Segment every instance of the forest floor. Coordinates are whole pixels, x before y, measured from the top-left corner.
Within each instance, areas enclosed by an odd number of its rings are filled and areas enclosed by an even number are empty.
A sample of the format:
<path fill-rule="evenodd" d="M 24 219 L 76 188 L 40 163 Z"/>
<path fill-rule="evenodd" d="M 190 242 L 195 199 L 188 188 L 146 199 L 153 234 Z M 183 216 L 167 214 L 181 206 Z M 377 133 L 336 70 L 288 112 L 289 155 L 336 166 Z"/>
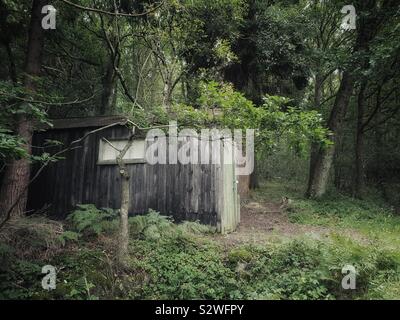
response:
<path fill-rule="evenodd" d="M 259 190 L 251 192 L 247 198 L 241 201 L 241 221 L 236 231 L 225 235 L 216 235 L 216 240 L 221 242 L 225 246 L 230 247 L 245 244 L 263 244 L 273 241 L 282 241 L 295 239 L 301 237 L 307 237 L 311 239 L 320 240 L 329 239 L 329 237 L 338 233 L 359 242 L 368 244 L 368 237 L 353 228 L 349 227 L 344 228 L 333 225 L 300 223 L 295 222 L 295 218 L 297 213 L 296 207 L 298 199 L 301 199 L 301 194 L 297 188 L 294 194 L 292 189 L 291 195 L 296 199 L 290 198 L 290 204 L 286 204 L 282 205 L 282 197 L 287 197 L 287 190 L 283 190 L 281 184 L 272 182 L 263 184 Z"/>
<path fill-rule="evenodd" d="M 229 234 L 216 236 L 216 239 L 225 245 L 230 247 L 243 244 L 260 244 L 272 241 L 281 238 L 294 238 L 303 235 L 308 235 L 313 238 L 320 239 L 327 236 L 330 232 L 329 228 L 321 226 L 316 226 L 304 225 L 291 222 L 285 208 L 281 208 L 281 203 L 277 202 L 271 202 L 243 201 L 241 208 L 241 220 L 237 230 Z"/>
<path fill-rule="evenodd" d="M 68 221 L 55 221 L 39 215 L 35 215 L 10 222 L 0 233 L 0 299 L 400 299 L 400 216 L 374 192 L 362 201 L 334 192 L 319 200 L 310 200 L 303 197 L 302 184 L 277 181 L 269 181 L 250 193 L 248 198 L 241 201 L 241 223 L 236 231 L 226 235 L 216 234 L 214 229 L 195 222 L 176 223 L 152 210 L 147 215 L 130 217 L 129 265 L 122 268 L 116 260 L 118 241 L 118 216 L 114 211 L 100 210 L 91 205 L 84 206 L 70 215 Z M 41 287 L 42 268 L 45 264 L 55 266 L 57 270 L 57 285 L 55 290 L 49 292 Z M 341 285 L 343 277 L 342 267 L 350 264 L 357 270 L 356 290 L 343 290 Z M 281 197 L 288 197 L 291 203 L 281 208 Z"/>
<path fill-rule="evenodd" d="M 277 238 L 294 238 L 303 235 L 307 235 L 318 240 L 325 237 L 331 232 L 329 228 L 321 226 L 316 226 L 304 225 L 291 222 L 285 208 L 280 208 L 281 204 L 274 202 L 253 202 L 243 203 L 241 207 L 241 221 L 236 231 L 225 235 L 217 236 L 217 239 L 227 246 L 233 246 L 241 244 L 260 244 L 272 241 Z"/>

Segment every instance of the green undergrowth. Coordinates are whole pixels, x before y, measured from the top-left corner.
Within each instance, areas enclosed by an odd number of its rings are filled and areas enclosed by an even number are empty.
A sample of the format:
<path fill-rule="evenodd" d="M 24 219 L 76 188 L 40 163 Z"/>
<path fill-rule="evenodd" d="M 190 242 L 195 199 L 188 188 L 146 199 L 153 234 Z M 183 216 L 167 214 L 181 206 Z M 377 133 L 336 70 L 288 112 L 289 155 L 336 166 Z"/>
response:
<path fill-rule="evenodd" d="M 298 199 L 293 201 L 288 209 L 290 221 L 307 225 L 322 226 L 329 227 L 335 232 L 342 233 L 344 229 L 348 233 L 356 233 L 366 240 L 372 242 L 381 247 L 396 249 L 400 251 L 400 216 L 395 214 L 391 207 L 384 203 L 373 199 L 365 199 L 361 200 L 341 195 L 335 195 L 318 200 L 310 200 Z"/>
<path fill-rule="evenodd" d="M 81 207 L 64 223 L 56 222 L 40 217 L 30 217 L 11 222 L 0 233 L 0 299 L 7 299 L 398 299 L 400 284 L 399 272 L 400 262 L 400 251 L 390 247 L 382 247 L 356 241 L 347 236 L 332 235 L 326 240 L 313 240 L 304 238 L 260 245 L 243 245 L 226 248 L 217 241 L 213 229 L 195 222 L 176 224 L 169 218 L 152 211 L 146 215 L 129 218 L 130 230 L 129 257 L 128 266 L 120 267 L 115 260 L 117 242 L 118 218 L 113 212 L 89 206 Z M 41 287 L 42 267 L 49 264 L 57 268 L 56 290 L 47 291 Z M 356 273 L 356 290 L 344 290 L 341 285 L 343 266 L 354 265 Z M 378 224 L 387 224 L 373 216 L 370 220 L 376 219 Z M 349 213 L 356 207 L 349 204 Z M 301 209 L 311 210 L 303 203 Z M 390 232 L 396 232 L 396 228 L 392 226 Z"/>
<path fill-rule="evenodd" d="M 343 230 L 348 234 L 354 234 L 354 238 L 360 238 L 384 247 L 400 250 L 400 217 L 391 206 L 386 203 L 378 194 L 372 190 L 368 193 L 370 194 L 363 199 L 357 199 L 331 191 L 321 199 L 315 200 L 304 198 L 304 189 L 298 185 L 285 183 L 276 180 L 261 184 L 261 188 L 252 193 L 251 197 L 256 201 L 279 202 L 282 196 L 291 198 L 289 206 L 285 209 L 291 222 L 307 225 L 316 226 L 327 227 L 334 233 L 343 234 Z"/>

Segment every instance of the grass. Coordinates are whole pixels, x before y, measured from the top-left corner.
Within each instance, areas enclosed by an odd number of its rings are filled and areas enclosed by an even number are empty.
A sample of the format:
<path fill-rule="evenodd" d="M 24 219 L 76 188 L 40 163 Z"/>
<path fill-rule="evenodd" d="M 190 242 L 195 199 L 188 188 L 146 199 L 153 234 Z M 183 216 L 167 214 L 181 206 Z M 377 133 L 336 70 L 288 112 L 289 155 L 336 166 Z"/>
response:
<path fill-rule="evenodd" d="M 211 228 L 191 222 L 176 225 L 169 219 L 151 210 L 148 215 L 130 218 L 130 256 L 128 268 L 121 269 L 115 261 L 117 221 L 112 213 L 87 206 L 76 211 L 66 223 L 60 224 L 41 218 L 27 218 L 11 224 L 2 235 L 0 243 L 0 299 L 15 299 L 400 299 L 400 268 L 399 217 L 393 215 L 390 209 L 376 199 L 362 201 L 335 194 L 331 194 L 319 201 L 306 200 L 301 197 L 301 190 L 294 185 L 285 185 L 280 182 L 266 183 L 252 195 L 252 201 L 279 201 L 282 196 L 287 196 L 294 200 L 288 211 L 291 221 L 301 224 L 323 226 L 332 230 L 330 237 L 315 240 L 304 236 L 280 242 L 272 242 L 261 245 L 239 245 L 226 248 L 216 241 Z M 47 263 L 57 267 L 57 289 L 49 292 L 41 289 L 41 267 Z M 345 290 L 341 288 L 342 266 L 352 264 L 357 270 L 357 290 Z M 352 235 L 361 234 L 362 238 Z"/>
<path fill-rule="evenodd" d="M 266 182 L 261 182 L 259 188 L 251 192 L 250 196 L 252 200 L 257 201 L 261 201 L 278 202 L 281 200 L 282 196 L 286 196 L 292 199 L 301 199 L 302 195 L 301 187 L 296 183 L 287 183 L 282 181 L 280 179 Z"/>
<path fill-rule="evenodd" d="M 383 201 L 378 192 L 370 191 L 370 196 L 360 200 L 331 191 L 324 197 L 318 200 L 304 199 L 304 190 L 295 183 L 282 183 L 279 179 L 262 184 L 252 195 L 254 201 L 265 201 L 278 202 L 282 196 L 288 196 L 292 201 L 287 211 L 290 222 L 306 225 L 325 227 L 331 231 L 331 236 L 323 242 L 334 249 L 338 247 L 344 249 L 334 254 L 338 257 L 350 254 L 360 262 L 367 263 L 374 256 L 390 256 L 395 267 L 392 274 L 386 279 L 372 280 L 364 298 L 389 299 L 400 299 L 399 265 L 400 257 L 400 216 L 396 214 L 392 207 Z"/>
<path fill-rule="evenodd" d="M 251 195 L 252 199 L 256 201 L 262 201 L 279 202 L 282 196 L 288 196 L 292 201 L 287 211 L 291 222 L 306 225 L 328 227 L 340 234 L 344 229 L 350 232 L 355 231 L 367 239 L 376 242 L 381 246 L 400 250 L 400 216 L 396 215 L 392 207 L 387 204 L 375 193 L 371 192 L 371 196 L 361 200 L 344 195 L 339 194 L 331 191 L 324 198 L 317 200 L 305 199 L 303 195 L 304 191 L 301 187 L 294 183 L 283 183 L 279 180 L 265 183 Z"/>
<path fill-rule="evenodd" d="M 295 201 L 291 208 L 290 219 L 294 222 L 311 225 L 327 226 L 338 230 L 343 229 L 355 230 L 362 235 L 380 245 L 389 248 L 400 249 L 400 217 L 394 215 L 389 208 L 382 207 L 368 200 L 362 201 L 344 197 L 333 199 L 325 199 L 321 201 L 307 201 L 303 200 Z"/>

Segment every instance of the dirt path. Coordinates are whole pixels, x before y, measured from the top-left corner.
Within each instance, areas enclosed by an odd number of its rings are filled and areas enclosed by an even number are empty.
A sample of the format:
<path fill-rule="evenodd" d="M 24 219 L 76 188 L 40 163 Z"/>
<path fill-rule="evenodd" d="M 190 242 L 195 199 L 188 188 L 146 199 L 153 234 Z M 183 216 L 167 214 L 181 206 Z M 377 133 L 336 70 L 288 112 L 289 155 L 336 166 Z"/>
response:
<path fill-rule="evenodd" d="M 287 213 L 281 209 L 279 203 L 255 202 L 250 202 L 242 205 L 241 210 L 241 222 L 238 228 L 235 232 L 225 235 L 220 235 L 216 237 L 224 246 L 234 246 L 239 244 L 252 243 L 259 244 L 270 241 L 274 238 L 292 238 L 305 235 L 318 239 L 328 236 L 330 232 L 329 228 L 297 224 L 290 222 Z"/>

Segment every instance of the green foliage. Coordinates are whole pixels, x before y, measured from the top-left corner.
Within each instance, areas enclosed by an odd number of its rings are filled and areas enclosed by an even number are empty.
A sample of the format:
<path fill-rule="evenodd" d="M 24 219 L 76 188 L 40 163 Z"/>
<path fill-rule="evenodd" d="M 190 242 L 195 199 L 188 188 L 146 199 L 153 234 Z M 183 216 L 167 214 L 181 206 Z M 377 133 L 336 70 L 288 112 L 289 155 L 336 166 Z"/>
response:
<path fill-rule="evenodd" d="M 23 147 L 23 141 L 18 137 L 12 134 L 11 130 L 5 129 L 0 127 L 0 162 L 9 160 L 13 159 L 17 159 L 27 157 L 28 155 L 26 151 Z"/>
<path fill-rule="evenodd" d="M 71 231 L 67 230 L 69 231 L 64 231 L 58 238 L 62 245 L 65 246 L 67 242 L 72 241 L 70 242 L 77 241 L 78 241 L 79 235 L 79 233 L 72 231 Z"/>
<path fill-rule="evenodd" d="M 61 250 L 60 242 L 58 240 L 58 235 L 63 232 L 62 225 L 58 222 L 50 220 L 40 216 L 31 216 L 9 221 L 2 229 L 0 233 L 0 299 L 32 299 L 40 297 L 43 292 L 41 285 L 41 280 L 43 276 L 41 272 L 43 266 L 48 264 L 48 260 L 57 255 Z"/>
<path fill-rule="evenodd" d="M 15 126 L 14 128 L 15 117 L 23 115 L 29 119 L 34 119 L 39 122 L 48 123 L 47 118 L 47 114 L 42 106 L 39 104 L 27 102 L 30 98 L 23 98 L 23 100 L 17 100 L 22 98 L 20 96 L 29 97 L 29 92 L 27 92 L 26 88 L 19 84 L 14 84 L 8 81 L 0 80 L 0 104 L 2 107 L 0 110 L 0 163 L 4 163 L 16 159 L 27 158 L 30 156 L 24 146 L 25 141 L 15 133 Z"/>
<path fill-rule="evenodd" d="M 57 279 L 58 279 L 56 289 L 49 293 L 54 298 L 81 300 L 97 300 L 98 298 L 95 294 L 103 292 L 103 286 L 108 286 L 108 266 L 103 259 L 105 256 L 104 252 L 96 248 L 88 249 L 89 248 L 84 248 L 76 252 L 68 252 L 60 256 L 52 262 L 58 268 Z"/>
<path fill-rule="evenodd" d="M 260 139 L 263 141 L 270 141 L 268 146 L 276 146 L 276 141 L 280 141 L 282 135 L 289 147 L 300 153 L 304 153 L 309 145 L 311 141 L 319 143 L 323 146 L 331 144 L 328 135 L 329 131 L 323 127 L 321 115 L 315 111 L 308 111 L 298 107 L 291 106 L 292 101 L 288 100 L 287 98 L 274 96 L 266 96 L 264 100 L 263 110 L 263 114 L 260 120 Z"/>
<path fill-rule="evenodd" d="M 134 265 L 141 268 L 148 276 L 148 281 L 147 285 L 143 286 L 140 291 L 132 294 L 132 298 L 169 299 L 216 299 L 229 298 L 231 291 L 236 289 L 236 284 L 232 272 L 224 265 L 219 252 L 215 247 L 210 244 L 198 242 L 183 235 L 175 237 L 168 237 L 158 244 L 139 241 L 135 242 L 133 250 L 135 256 Z"/>
<path fill-rule="evenodd" d="M 240 248 L 235 248 L 231 250 L 228 254 L 228 262 L 234 265 L 234 266 L 239 263 L 246 263 L 250 262 L 253 258 L 253 254 L 251 251 L 251 247 L 238 247 Z"/>
<path fill-rule="evenodd" d="M 198 129 L 204 128 L 213 123 L 213 118 L 211 114 L 206 111 L 208 110 L 203 109 L 199 109 L 183 104 L 175 104 L 172 108 L 173 113 L 176 115 L 174 120 L 177 120 L 177 124 L 182 128 L 187 127 Z"/>
<path fill-rule="evenodd" d="M 269 71 L 284 79 L 292 79 L 297 86 L 302 89 L 307 83 L 305 77 L 309 72 L 309 67 L 306 63 L 305 44 L 304 37 L 307 33 L 309 27 L 303 14 L 303 9 L 302 5 L 287 5 L 284 3 L 278 3 L 271 5 L 271 3 L 262 1 L 256 1 L 256 9 L 259 14 L 257 21 L 256 20 L 257 31 L 254 37 L 257 51 L 257 56 L 261 64 Z"/>
<path fill-rule="evenodd" d="M 97 235 L 97 236 L 106 231 L 109 231 L 115 228 L 115 223 L 116 213 L 114 210 L 105 208 L 101 209 L 96 208 L 93 204 L 81 204 L 77 205 L 78 209 L 73 212 L 67 217 L 67 221 L 71 223 L 73 228 L 78 232 L 87 235 Z"/>
<path fill-rule="evenodd" d="M 203 108 L 208 111 L 214 112 L 218 114 L 217 118 L 221 127 L 226 127 L 234 129 L 258 128 L 258 122 L 260 115 L 259 109 L 255 107 L 253 103 L 249 100 L 241 93 L 235 90 L 231 84 L 218 83 L 213 81 L 206 83 L 202 83 L 200 89 L 200 96 L 197 103 Z"/>
<path fill-rule="evenodd" d="M 0 270 L 0 299 L 33 299 L 40 291 L 41 271 L 41 267 L 39 264 L 25 260 L 15 260 L 8 256 L 6 262 L 8 263 L 2 263 Z M 4 252 L 0 250 L 0 256 L 2 256 L 0 260 L 4 260 Z"/>
<path fill-rule="evenodd" d="M 47 119 L 47 114 L 45 109 L 43 105 L 40 101 L 36 101 L 35 97 L 31 97 L 32 93 L 23 86 L 19 84 L 12 83 L 8 81 L 0 81 L 0 103 L 2 104 L 11 105 L 11 107 L 2 110 L 2 117 L 4 117 L 1 122 L 12 117 L 18 115 L 23 115 L 29 118 L 35 119 L 39 122 L 45 123 L 51 125 Z M 40 79 L 32 76 L 32 80 L 36 82 L 41 83 Z"/>
<path fill-rule="evenodd" d="M 202 224 L 197 221 L 194 222 L 190 221 L 183 221 L 185 222 L 179 224 L 177 227 L 178 229 L 190 234 L 211 234 L 216 232 L 216 228 L 214 227 Z"/>
<path fill-rule="evenodd" d="M 153 240 L 158 240 L 169 232 L 173 231 L 172 219 L 168 217 L 160 215 L 159 213 L 155 211 L 150 209 L 147 215 L 138 215 L 134 217 L 129 218 L 130 231 L 132 236 L 137 238 Z"/>
<path fill-rule="evenodd" d="M 325 286 L 323 280 L 325 276 L 323 271 L 320 266 L 319 251 L 314 247 L 302 242 L 295 241 L 279 248 L 261 249 L 252 249 L 253 259 L 246 266 L 246 272 L 244 276 L 248 281 L 246 290 L 248 294 L 247 298 L 258 299 L 328 299 L 332 297 Z"/>
<path fill-rule="evenodd" d="M 287 145 L 300 153 L 305 151 L 309 145 L 310 140 L 325 145 L 329 145 L 328 130 L 323 127 L 321 115 L 315 111 L 309 111 L 292 105 L 293 101 L 287 98 L 278 96 L 265 96 L 263 105 L 257 107 L 241 93 L 234 90 L 231 84 L 220 84 L 216 82 L 202 83 L 198 104 L 201 106 L 200 111 L 192 108 L 191 117 L 192 115 L 195 123 L 201 123 L 205 125 L 208 118 L 210 123 L 224 128 L 237 129 L 256 129 L 256 148 L 260 151 L 266 151 L 271 152 L 275 150 L 281 138 L 285 138 Z"/>
<path fill-rule="evenodd" d="M 232 261 L 242 265 L 240 274 L 241 287 L 245 285 L 246 298 L 258 299 L 354 299 L 367 297 L 373 293 L 377 297 L 376 289 L 392 285 L 391 281 L 398 281 L 399 255 L 393 251 L 388 251 L 361 245 L 342 237 L 338 237 L 330 243 L 314 242 L 307 240 L 297 240 L 282 246 L 262 247 L 249 247 L 236 249 L 230 255 Z M 352 264 L 356 269 L 356 290 L 345 290 L 340 286 L 343 275 L 341 271 L 343 266 Z"/>
<path fill-rule="evenodd" d="M 50 255 L 57 253 L 60 249 L 60 244 L 57 237 L 63 232 L 63 226 L 60 222 L 48 219 L 45 217 L 38 215 L 25 216 L 18 219 L 12 219 L 5 224 L 1 230 L 0 237 L 0 241 L 13 248 L 17 256 L 28 259 L 33 259 L 45 255 Z"/>
<path fill-rule="evenodd" d="M 391 208 L 380 199 L 368 199 L 360 200 L 337 194 L 332 194 L 318 201 L 314 200 L 297 200 L 293 203 L 290 217 L 291 221 L 305 224 L 330 226 L 334 228 L 348 228 L 352 230 L 356 230 L 360 237 L 366 236 L 373 239 L 378 242 L 380 246 L 388 247 L 388 248 L 399 245 L 398 234 L 400 231 L 400 218 L 394 214 L 393 209 Z"/>
<path fill-rule="evenodd" d="M 194 1 L 184 1 L 181 3 L 185 9 L 178 14 L 179 22 L 185 21 L 185 28 L 180 28 L 180 33 L 185 35 L 183 43 L 185 46 L 182 51 L 187 62 L 191 63 L 194 70 L 201 69 L 210 69 L 215 72 L 215 67 L 224 67 L 236 59 L 231 49 L 231 44 L 239 35 L 239 29 L 246 13 L 247 5 L 245 1 L 241 0 L 235 0 L 231 1 L 225 0 L 220 1 L 204 0 L 198 0 Z M 207 61 L 203 58 L 207 56 Z"/>
<path fill-rule="evenodd" d="M 300 153 L 304 152 L 312 141 L 327 145 L 331 143 L 328 137 L 328 130 L 323 127 L 321 115 L 317 112 L 294 106 L 292 100 L 278 96 L 265 96 L 263 105 L 257 107 L 241 93 L 235 90 L 231 84 L 220 83 L 213 81 L 201 83 L 199 87 L 200 95 L 197 101 L 198 108 L 183 104 L 173 104 L 170 116 L 165 111 L 165 109 L 153 108 L 147 112 L 135 111 L 134 122 L 147 127 L 157 118 L 158 123 L 167 124 L 169 120 L 176 120 L 180 128 L 193 128 L 198 129 L 214 127 L 234 129 L 256 129 L 256 147 L 258 151 L 264 151 L 270 153 L 276 149 L 280 140 L 284 138 L 289 147 Z"/>
<path fill-rule="evenodd" d="M 195 222 L 185 221 L 177 225 L 174 224 L 172 217 L 163 216 L 151 209 L 146 215 L 139 215 L 129 218 L 130 232 L 130 236 L 135 239 L 148 240 L 161 240 L 166 237 L 176 237 L 184 234 L 189 235 L 195 235 L 210 234 L 215 232 L 215 228 Z"/>
<path fill-rule="evenodd" d="M 54 156 L 47 152 L 43 152 L 43 153 L 37 156 L 35 155 L 31 155 L 30 158 L 32 162 L 36 162 L 46 164 L 53 163 L 66 158 L 62 157 L 63 156 Z"/>
<path fill-rule="evenodd" d="M 400 256 L 397 249 L 356 241 L 344 236 L 334 235 L 323 241 L 311 240 L 307 238 L 260 245 L 241 245 L 228 249 L 217 244 L 209 228 L 192 222 L 174 225 L 169 218 L 161 216 L 156 211 L 150 211 L 147 215 L 130 218 L 131 235 L 129 265 L 121 271 L 105 245 L 96 238 L 78 240 L 75 233 L 63 232 L 61 236 L 74 242 L 66 241 L 62 253 L 45 258 L 36 252 L 35 259 L 27 260 L 17 251 L 12 242 L 0 241 L 0 298 L 33 299 L 37 298 L 68 299 L 256 299 L 329 299 L 398 298 L 399 286 Z M 57 288 L 52 291 L 41 290 L 40 283 L 42 278 L 41 267 L 47 263 L 57 267 Z M 356 268 L 356 290 L 343 290 L 341 286 L 343 276 L 341 269 L 349 263 Z M 79 248 L 72 243 L 79 240 Z M 103 222 L 113 225 L 113 220 Z M 86 210 L 94 211 L 89 205 Z"/>

